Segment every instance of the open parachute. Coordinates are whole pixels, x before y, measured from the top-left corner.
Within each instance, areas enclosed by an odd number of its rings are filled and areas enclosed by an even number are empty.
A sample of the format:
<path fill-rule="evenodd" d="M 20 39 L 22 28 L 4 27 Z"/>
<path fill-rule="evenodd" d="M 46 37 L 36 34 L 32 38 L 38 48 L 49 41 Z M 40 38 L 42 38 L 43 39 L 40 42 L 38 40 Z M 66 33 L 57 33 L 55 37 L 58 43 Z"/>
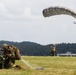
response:
<path fill-rule="evenodd" d="M 75 18 L 76 18 L 76 12 L 71 10 L 72 9 L 64 8 L 66 7 L 62 7 L 58 6 L 60 7 L 56 6 L 54 7 L 50 7 L 43 10 L 43 16 L 46 17 L 57 15 L 63 15 L 61 14 L 65 15 L 69 15 Z"/>

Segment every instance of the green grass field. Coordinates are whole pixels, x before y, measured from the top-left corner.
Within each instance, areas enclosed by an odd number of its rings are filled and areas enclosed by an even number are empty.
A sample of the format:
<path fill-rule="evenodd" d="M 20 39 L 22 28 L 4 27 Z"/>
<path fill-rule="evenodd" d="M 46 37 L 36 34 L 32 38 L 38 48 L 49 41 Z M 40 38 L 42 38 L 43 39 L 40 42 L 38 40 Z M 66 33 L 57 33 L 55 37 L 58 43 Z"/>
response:
<path fill-rule="evenodd" d="M 33 64 L 39 66 L 44 67 L 44 70 L 35 70 L 31 69 L 21 61 L 16 61 L 16 64 L 21 66 L 23 69 L 18 70 L 20 69 L 1 69 L 0 71 L 0 75 L 76 75 L 76 57 L 58 57 L 44 56 L 23 56 L 22 58 L 27 61 L 31 64 Z"/>

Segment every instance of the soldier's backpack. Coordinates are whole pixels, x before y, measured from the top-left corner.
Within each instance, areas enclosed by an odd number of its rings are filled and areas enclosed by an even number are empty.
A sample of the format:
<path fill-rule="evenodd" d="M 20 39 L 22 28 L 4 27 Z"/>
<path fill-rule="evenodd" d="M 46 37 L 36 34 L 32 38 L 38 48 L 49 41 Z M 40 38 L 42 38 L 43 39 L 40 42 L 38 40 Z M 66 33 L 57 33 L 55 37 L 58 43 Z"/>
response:
<path fill-rule="evenodd" d="M 9 46 L 12 48 L 12 54 L 15 55 L 15 60 L 21 60 L 20 50 L 16 47 L 12 45 Z"/>

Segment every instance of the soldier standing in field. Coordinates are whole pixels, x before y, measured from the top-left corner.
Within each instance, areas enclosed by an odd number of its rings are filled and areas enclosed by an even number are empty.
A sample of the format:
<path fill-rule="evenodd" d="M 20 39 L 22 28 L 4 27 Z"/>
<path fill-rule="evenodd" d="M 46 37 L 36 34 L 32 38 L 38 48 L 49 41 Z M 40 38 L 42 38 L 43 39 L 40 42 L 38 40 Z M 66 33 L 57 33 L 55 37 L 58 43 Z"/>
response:
<path fill-rule="evenodd" d="M 14 66 L 15 62 L 15 60 L 21 60 L 21 57 L 20 52 L 18 48 L 12 45 L 4 44 L 3 43 L 2 48 L 3 53 L 4 63 L 3 64 L 4 68 L 9 69 L 7 68 L 12 68 Z"/>
<path fill-rule="evenodd" d="M 51 50 L 52 56 L 55 56 L 56 54 L 56 46 L 54 44 L 52 47 L 51 45 Z"/>

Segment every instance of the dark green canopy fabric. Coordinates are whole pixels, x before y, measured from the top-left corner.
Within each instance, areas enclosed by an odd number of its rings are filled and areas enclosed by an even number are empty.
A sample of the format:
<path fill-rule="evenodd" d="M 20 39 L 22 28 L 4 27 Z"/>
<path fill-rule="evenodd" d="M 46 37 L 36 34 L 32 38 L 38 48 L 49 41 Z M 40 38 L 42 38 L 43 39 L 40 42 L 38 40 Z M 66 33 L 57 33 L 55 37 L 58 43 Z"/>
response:
<path fill-rule="evenodd" d="M 58 15 L 68 15 L 73 17 L 76 18 L 76 12 L 72 10 L 65 7 L 56 6 L 54 7 L 50 7 L 43 10 L 43 16 L 46 17 Z"/>

